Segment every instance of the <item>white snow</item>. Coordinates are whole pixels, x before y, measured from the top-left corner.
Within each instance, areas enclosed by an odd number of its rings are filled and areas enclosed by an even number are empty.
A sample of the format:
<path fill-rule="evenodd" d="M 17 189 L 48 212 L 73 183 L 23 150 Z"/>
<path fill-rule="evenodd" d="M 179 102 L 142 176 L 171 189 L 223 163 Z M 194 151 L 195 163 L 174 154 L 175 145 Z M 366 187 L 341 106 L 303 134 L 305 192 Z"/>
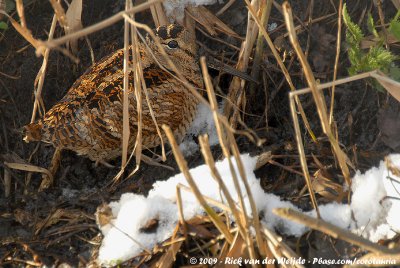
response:
<path fill-rule="evenodd" d="M 194 6 L 207 5 L 211 5 L 217 3 L 223 3 L 223 1 L 219 0 L 165 0 L 163 3 L 166 14 L 169 18 L 175 18 L 178 22 L 183 20 L 184 14 L 184 8 L 188 6 Z"/>
<path fill-rule="evenodd" d="M 182 174 L 177 174 L 166 181 L 156 182 L 153 189 L 147 197 L 133 194 L 124 194 L 119 202 L 113 202 L 109 204 L 115 217 L 111 223 L 101 227 L 104 237 L 99 253 L 99 262 L 103 264 L 113 264 L 126 260 L 139 254 L 144 248 L 151 249 L 155 244 L 163 241 L 171 235 L 178 221 L 178 213 L 176 195 L 176 188 L 178 184 L 188 185 Z M 398 214 L 400 207 L 400 178 L 391 173 L 387 168 L 384 161 L 381 161 L 379 168 L 372 168 L 364 174 L 358 172 L 353 179 L 352 190 L 353 194 L 350 204 L 344 204 L 332 203 L 319 206 L 322 218 L 327 221 L 338 226 L 363 236 L 375 242 L 380 239 L 391 238 L 400 230 L 400 220 Z M 282 207 L 288 207 L 301 211 L 290 202 L 281 200 L 278 196 L 264 192 L 253 172 L 257 159 L 246 155 L 241 155 L 247 178 L 259 213 L 263 215 L 261 222 L 267 226 L 287 235 L 300 236 L 308 229 L 304 226 L 279 218 L 272 213 L 272 209 Z M 200 190 L 204 195 L 222 202 L 219 187 L 205 164 L 190 170 L 191 174 Z M 205 213 L 192 194 L 182 190 L 183 209 L 185 219 L 189 219 L 197 214 Z M 237 196 L 230 171 L 227 159 L 216 163 L 217 168 L 233 198 L 237 201 Z M 139 230 L 151 219 L 158 219 L 158 226 L 154 233 L 144 233 Z M 396 167 L 400 169 L 400 155 L 390 155 L 389 157 Z M 244 195 L 246 208 L 250 211 L 249 202 L 244 188 L 241 182 L 241 188 Z M 315 216 L 315 211 L 310 211 L 306 214 Z M 232 161 L 236 170 L 236 164 L 232 157 Z"/>
<path fill-rule="evenodd" d="M 387 206 L 389 206 L 387 217 L 387 222 L 395 232 L 400 232 L 400 218 L 399 214 L 400 210 L 400 178 L 391 172 L 386 169 L 383 173 L 383 177 L 382 179 L 386 193 L 387 198 L 384 203 Z M 395 155 L 390 155 L 390 160 L 399 171 L 400 169 L 400 154 Z"/>
<path fill-rule="evenodd" d="M 211 147 L 219 143 L 218 136 L 215 125 L 212 113 L 210 109 L 206 105 L 202 103 L 198 105 L 197 110 L 195 117 L 184 138 L 182 142 L 179 146 L 184 156 L 189 156 L 199 151 L 199 145 L 195 142 L 194 138 L 204 134 L 207 134 L 209 138 L 209 143 Z M 222 112 L 223 104 L 222 102 L 219 108 L 219 112 Z"/>
<path fill-rule="evenodd" d="M 267 27 L 268 32 L 270 32 L 276 29 L 278 25 L 276 25 L 278 24 L 274 22 L 270 24 L 268 24 L 268 29 Z"/>

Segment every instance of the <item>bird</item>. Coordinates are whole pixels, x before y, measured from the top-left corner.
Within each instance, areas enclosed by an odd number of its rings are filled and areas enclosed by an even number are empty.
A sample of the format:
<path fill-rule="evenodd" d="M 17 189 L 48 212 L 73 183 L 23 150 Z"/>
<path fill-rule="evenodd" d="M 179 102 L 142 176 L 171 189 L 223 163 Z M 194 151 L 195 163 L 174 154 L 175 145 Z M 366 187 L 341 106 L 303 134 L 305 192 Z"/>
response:
<path fill-rule="evenodd" d="M 98 163 L 105 163 L 116 158 L 121 155 L 122 148 L 123 116 L 123 84 L 124 74 L 123 70 L 124 54 L 124 49 L 119 49 L 91 66 L 85 73 L 76 80 L 63 98 L 59 101 L 37 121 L 24 126 L 25 142 L 39 141 L 53 145 L 58 150 L 71 150 Z M 151 39 L 150 35 L 146 35 L 145 42 L 138 43 L 140 58 L 142 63 L 144 80 L 148 93 L 149 102 L 157 123 L 160 126 L 164 124 L 169 126 L 178 140 L 182 140 L 194 118 L 199 101 L 196 97 L 181 81 L 171 69 L 155 40 Z M 204 85 L 200 69 L 195 37 L 183 26 L 175 24 L 160 26 L 154 30 L 155 37 L 161 44 L 167 54 L 186 80 L 196 89 L 203 89 Z M 142 147 L 148 149 L 156 147 L 162 143 L 151 115 L 148 103 L 144 100 L 142 104 Z M 129 121 L 130 135 L 128 148 L 133 149 L 138 129 L 137 103 L 133 81 L 134 72 L 130 69 L 129 76 L 128 98 L 129 102 Z M 167 137 L 162 133 L 163 141 Z"/>

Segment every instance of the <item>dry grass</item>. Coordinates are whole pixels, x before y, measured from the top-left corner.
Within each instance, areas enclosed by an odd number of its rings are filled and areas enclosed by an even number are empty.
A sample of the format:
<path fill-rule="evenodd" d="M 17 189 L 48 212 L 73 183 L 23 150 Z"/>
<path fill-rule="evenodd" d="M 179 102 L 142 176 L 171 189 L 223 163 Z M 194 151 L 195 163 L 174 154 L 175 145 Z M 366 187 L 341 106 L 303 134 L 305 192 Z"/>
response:
<path fill-rule="evenodd" d="M 142 151 L 141 140 L 142 136 L 141 109 L 144 102 L 149 106 L 158 134 L 162 139 L 161 130 L 165 132 L 179 168 L 191 187 L 177 185 L 177 196 L 180 218 L 173 236 L 158 249 L 148 250 L 142 262 L 154 262 L 152 266 L 167 267 L 173 264 L 173 260 L 185 244 L 190 254 L 201 254 L 203 249 L 214 253 L 218 258 L 246 256 L 253 259 L 276 258 L 298 258 L 299 254 L 276 233 L 262 225 L 244 170 L 235 136 L 237 132 L 255 140 L 251 131 L 236 130 L 246 107 L 245 82 L 237 77 L 232 80 L 229 87 L 228 104 L 225 108 L 224 115 L 218 112 L 218 105 L 212 82 L 206 66 L 205 58 L 200 59 L 208 100 L 186 80 L 168 57 L 160 43 L 157 43 L 176 77 L 203 103 L 211 109 L 215 123 L 223 156 L 228 159 L 233 181 L 238 195 L 236 204 L 217 170 L 207 136 L 200 136 L 199 141 L 202 155 L 227 202 L 223 204 L 207 197 L 207 193 L 200 192 L 190 173 L 187 162 L 184 158 L 172 133 L 168 126 L 159 127 L 152 111 L 144 81 L 138 46 L 140 35 L 138 28 L 146 30 L 155 40 L 154 35 L 148 26 L 135 21 L 134 13 L 150 9 L 155 25 L 166 25 L 168 19 L 159 0 L 149 1 L 134 7 L 131 0 L 126 0 L 125 10 L 96 24 L 68 34 L 53 40 L 54 32 L 58 24 L 67 28 L 66 14 L 59 1 L 50 1 L 54 9 L 54 14 L 47 41 L 40 41 L 33 37 L 25 22 L 22 1 L 17 1 L 17 8 L 21 24 L 10 18 L 12 25 L 34 47 L 39 55 L 43 56 L 43 62 L 37 76 L 34 94 L 35 98 L 31 121 L 35 121 L 37 114 L 45 113 L 42 96 L 42 91 L 48 63 L 50 49 L 58 49 L 76 61 L 75 55 L 60 46 L 70 41 L 100 30 L 120 20 L 124 19 L 124 78 L 122 158 L 121 171 L 117 174 L 116 179 L 122 176 L 130 160 L 135 156 L 136 166 L 129 176 L 139 169 Z M 246 35 L 241 47 L 236 68 L 240 71 L 246 72 L 252 59 L 254 44 L 257 43 L 253 62 L 260 61 L 263 50 L 262 43 L 266 41 L 291 91 L 289 95 L 290 107 L 302 171 L 308 190 L 311 202 L 319 217 L 318 203 L 313 184 L 314 179 L 310 174 L 304 146 L 298 114 L 300 114 L 307 131 L 316 143 L 316 136 L 310 126 L 308 118 L 298 96 L 311 93 L 317 109 L 318 116 L 323 133 L 328 139 L 347 185 L 351 185 L 349 166 L 351 164 L 349 158 L 340 147 L 333 109 L 335 98 L 335 86 L 361 79 L 374 78 L 391 94 L 400 101 L 399 84 L 377 71 L 368 72 L 351 77 L 337 79 L 341 34 L 341 0 L 339 5 L 336 55 L 334 65 L 333 82 L 318 84 L 297 38 L 299 27 L 294 25 L 292 10 L 288 2 L 283 3 L 282 10 L 290 40 L 302 67 L 309 87 L 305 89 L 297 90 L 289 71 L 264 26 L 268 20 L 273 1 L 245 0 L 248 11 Z M 286 209 L 274 210 L 279 216 L 296 221 L 335 238 L 350 242 L 364 250 L 378 255 L 400 259 L 398 251 L 364 240 L 360 237 L 318 219 L 307 217 L 303 214 Z M 234 37 L 235 33 L 209 12 L 210 11 L 189 10 L 183 23 L 194 32 L 195 26 L 194 16 L 211 36 L 215 28 Z M 128 97 L 129 73 L 134 69 L 134 84 L 139 123 L 135 146 L 131 153 L 128 149 L 130 137 L 129 128 Z M 182 210 L 184 203 L 181 199 L 181 190 L 192 192 L 200 203 L 207 215 L 194 219 L 184 219 Z M 197 239 L 188 234 L 188 225 L 209 226 L 210 221 L 219 233 L 218 237 L 209 240 L 203 248 L 192 246 Z M 5 163 L 8 168 L 12 169 L 44 173 L 52 180 L 52 173 L 45 169 L 26 163 Z M 4 177 L 6 196 L 9 196 L 11 185 L 9 171 L 5 169 Z M 331 108 L 328 112 L 323 89 L 331 89 Z M 45 221 L 55 221 L 69 213 L 64 211 L 57 211 Z M 222 15 L 235 2 L 231 0 L 216 15 Z M 244 202 L 245 197 L 249 199 L 251 211 L 247 211 Z M 232 215 L 235 220 L 235 224 L 230 224 L 227 215 Z M 163 140 L 162 142 L 162 158 L 166 159 Z M 239 186 L 239 181 L 245 185 L 245 193 Z M 338 199 L 344 198 L 346 193 L 342 187 L 342 193 Z M 381 6 L 378 5 L 379 15 L 383 17 Z M 253 79 L 258 71 L 253 68 Z M 255 229 L 254 236 L 248 230 Z M 268 154 L 266 162 L 272 161 Z M 364 258 L 369 258 L 372 254 L 366 254 Z M 233 167 L 238 166 L 238 174 Z M 133 60 L 129 63 L 129 54 Z M 313 21 L 310 16 L 309 24 Z M 300 263 L 296 267 L 303 267 Z"/>

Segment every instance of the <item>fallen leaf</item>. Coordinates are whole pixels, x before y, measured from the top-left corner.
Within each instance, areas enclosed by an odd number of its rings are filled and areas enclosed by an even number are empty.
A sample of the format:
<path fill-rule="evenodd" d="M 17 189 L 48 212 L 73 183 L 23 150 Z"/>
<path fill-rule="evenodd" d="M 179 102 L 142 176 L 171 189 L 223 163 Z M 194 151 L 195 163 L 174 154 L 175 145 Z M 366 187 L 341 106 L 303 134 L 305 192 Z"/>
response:
<path fill-rule="evenodd" d="M 97 225 L 101 228 L 102 227 L 110 223 L 112 219 L 116 218 L 113 216 L 111 207 L 108 204 L 104 203 L 97 207 L 95 215 Z"/>
<path fill-rule="evenodd" d="M 51 180 L 53 180 L 53 176 L 47 169 L 33 165 L 29 164 L 19 163 L 14 163 L 4 162 L 5 165 L 10 168 L 13 169 L 31 172 L 36 172 L 43 173 L 49 176 Z"/>
<path fill-rule="evenodd" d="M 193 236 L 198 237 L 202 239 L 206 239 L 215 238 L 215 234 L 214 234 L 208 230 L 208 229 L 201 225 L 197 225 L 187 224 L 188 229 L 188 233 L 192 235 Z"/>
<path fill-rule="evenodd" d="M 176 259 L 176 255 L 180 249 L 183 242 L 184 241 L 179 241 L 177 242 L 172 244 L 165 253 L 156 264 L 154 267 L 165 268 L 173 267 L 172 266 Z"/>
<path fill-rule="evenodd" d="M 393 96 L 396 100 L 400 102 L 400 83 L 390 78 L 381 72 L 377 70 L 377 74 L 374 74 L 373 77 L 376 78 L 379 83 Z"/>
<path fill-rule="evenodd" d="M 213 36 L 217 34 L 216 30 L 217 30 L 228 35 L 233 36 L 239 39 L 239 35 L 231 29 L 231 28 L 218 18 L 206 8 L 203 6 L 190 6 L 188 7 L 187 8 L 187 13 L 195 20 L 205 28 L 209 34 Z"/>

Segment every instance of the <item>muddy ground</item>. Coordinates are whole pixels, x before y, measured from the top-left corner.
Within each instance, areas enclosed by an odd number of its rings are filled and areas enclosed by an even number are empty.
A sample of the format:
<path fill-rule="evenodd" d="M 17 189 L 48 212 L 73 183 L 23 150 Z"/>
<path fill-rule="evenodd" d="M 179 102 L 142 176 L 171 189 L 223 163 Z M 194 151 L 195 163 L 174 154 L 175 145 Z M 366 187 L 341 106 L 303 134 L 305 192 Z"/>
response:
<path fill-rule="evenodd" d="M 112 179 L 119 170 L 95 165 L 90 160 L 65 150 L 53 186 L 42 193 L 37 191 L 41 181 L 41 175 L 34 172 L 29 181 L 27 172 L 8 169 L 12 178 L 12 193 L 7 199 L 4 194 L 4 183 L 0 184 L 0 265 L 12 267 L 19 263 L 6 261 L 7 256 L 21 260 L 21 266 L 34 259 L 48 265 L 66 263 L 74 266 L 92 259 L 100 240 L 100 234 L 94 220 L 94 213 L 100 204 L 118 199 L 122 193 L 132 192 L 146 195 L 156 180 L 164 180 L 178 172 L 173 156 L 169 156 L 166 164 L 175 168 L 175 172 L 162 168 L 149 166 L 143 163 L 139 171 L 131 179 L 124 179 L 110 187 Z M 54 149 L 42 143 L 26 143 L 22 141 L 21 127 L 30 121 L 33 104 L 33 87 L 36 76 L 43 60 L 35 56 L 35 49 L 11 27 L 0 34 L 0 179 L 4 179 L 4 162 L 25 161 L 44 168 L 49 165 Z M 339 137 L 344 149 L 357 169 L 365 170 L 376 164 L 388 153 L 400 150 L 395 144 L 396 128 L 400 131 L 398 124 L 398 104 L 384 92 L 377 91 L 365 80 L 337 87 L 334 108 Z M 260 148 L 240 136 L 236 137 L 241 151 L 255 155 L 268 151 L 282 156 L 275 161 L 285 166 L 301 171 L 294 138 L 294 133 L 288 100 L 289 88 L 271 53 L 267 49 L 261 68 L 265 78 L 252 97 L 248 98 L 247 113 L 244 120 L 247 125 L 255 130 L 259 137 L 267 139 Z M 337 7 L 339 1 L 315 1 L 312 18 L 324 18 L 301 31 L 300 38 L 304 49 L 308 48 L 308 57 L 315 75 L 321 83 L 332 79 L 336 45 L 337 17 L 332 2 Z M 85 41 L 81 39 L 79 54 L 80 63 L 76 64 L 59 52 L 51 51 L 43 92 L 43 99 L 47 110 L 62 98 L 72 84 L 91 64 L 89 49 Z M 272 164 L 268 164 L 256 172 L 265 191 L 276 193 L 306 209 L 311 207 L 307 196 L 297 198 L 304 185 L 303 177 Z M 309 95 L 301 98 L 312 128 L 320 139 L 320 143 L 316 146 L 302 128 L 307 155 L 315 154 L 341 184 L 340 172 L 334 163 L 329 145 L 321 132 L 320 125 L 312 99 Z M 27 1 L 25 13 L 28 26 L 36 38 L 46 40 L 54 11 L 48 1 Z M 114 25 L 89 36 L 94 54 L 97 60 L 121 47 L 123 43 L 123 22 Z M 102 20 L 123 9 L 124 1 L 83 1 L 83 25 L 87 26 Z M 241 0 L 237 2 L 220 17 L 241 36 L 245 35 L 247 12 Z M 377 10 L 371 1 L 358 1 L 349 5 L 350 14 L 355 21 L 362 21 L 365 30 L 366 19 L 364 11 L 370 11 L 377 18 Z M 198 40 L 217 54 L 224 54 L 237 60 L 237 51 L 198 33 Z M 303 88 L 306 84 L 299 63 L 289 52 L 286 63 L 297 88 Z M 294 12 L 297 16 L 297 21 L 307 22 L 310 14 L 307 1 L 292 1 Z M 277 22 L 278 28 L 270 34 L 274 40 L 285 32 L 282 15 L 274 7 L 270 22 Z M 348 62 L 343 41 L 338 77 L 347 77 Z M 187 159 L 191 168 L 205 162 L 198 152 Z M 311 251 L 310 244 L 303 242 L 299 244 L 304 257 L 313 255 L 318 245 Z M 384 2 L 385 18 L 392 18 L 395 12 L 389 0 Z M 220 84 L 221 91 L 226 94 L 231 76 L 224 75 Z M 150 12 L 142 12 L 136 19 L 151 25 Z M 53 223 L 50 216 L 62 210 L 62 220 Z M 317 167 L 310 157 L 309 165 L 311 174 L 316 171 Z M 215 158 L 222 158 L 221 150 L 217 146 L 213 151 Z M 220 35 L 235 46 L 240 46 L 239 41 Z M 57 27 L 56 36 L 60 36 L 64 33 Z M 208 8 L 219 11 L 220 4 Z M 311 245 L 318 240 L 309 236 Z M 119 166 L 120 158 L 111 163 Z M 323 197 L 318 196 L 321 203 L 325 201 Z M 212 75 L 217 75 L 217 71 L 210 71 Z M 327 104 L 331 100 L 326 93 Z M 203 47 L 201 53 L 207 53 Z"/>

